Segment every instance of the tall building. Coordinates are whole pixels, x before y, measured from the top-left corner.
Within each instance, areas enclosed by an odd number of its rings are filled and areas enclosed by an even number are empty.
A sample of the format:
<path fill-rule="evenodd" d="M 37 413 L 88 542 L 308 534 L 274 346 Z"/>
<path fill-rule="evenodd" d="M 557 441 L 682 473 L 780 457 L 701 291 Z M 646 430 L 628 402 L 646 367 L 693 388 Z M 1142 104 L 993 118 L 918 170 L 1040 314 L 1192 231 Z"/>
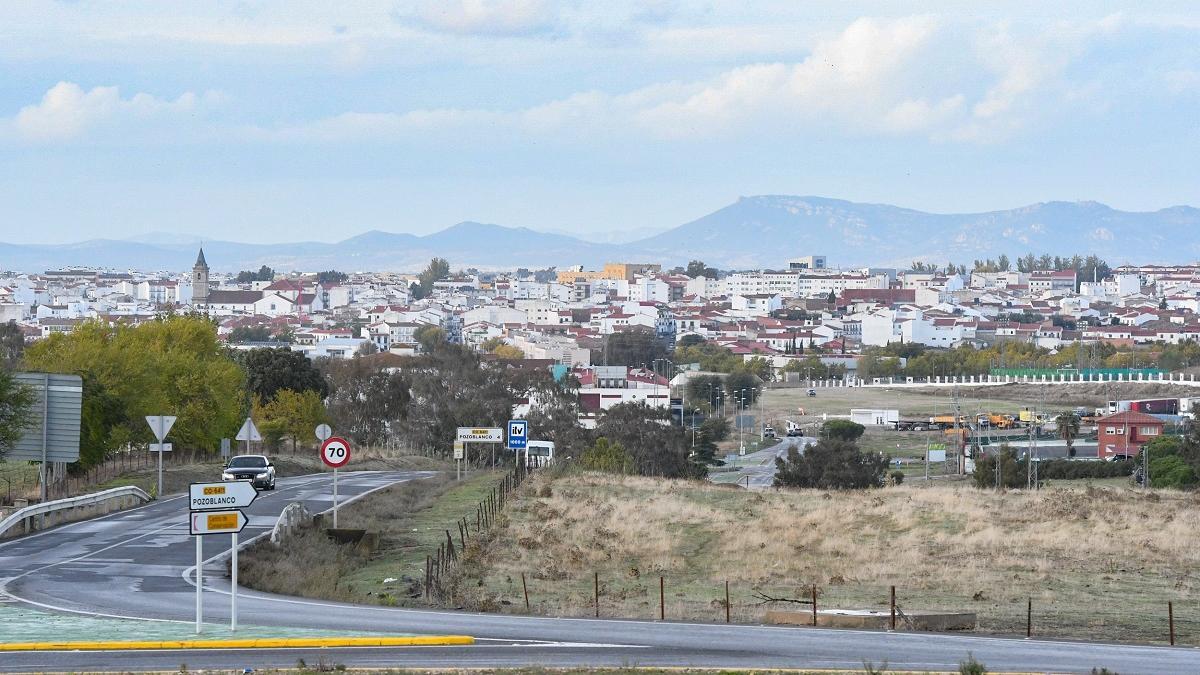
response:
<path fill-rule="evenodd" d="M 192 294 L 191 301 L 193 305 L 199 305 L 207 303 L 209 295 L 209 268 L 205 260 L 203 250 L 201 246 L 194 268 L 193 266 L 192 281 Z"/>

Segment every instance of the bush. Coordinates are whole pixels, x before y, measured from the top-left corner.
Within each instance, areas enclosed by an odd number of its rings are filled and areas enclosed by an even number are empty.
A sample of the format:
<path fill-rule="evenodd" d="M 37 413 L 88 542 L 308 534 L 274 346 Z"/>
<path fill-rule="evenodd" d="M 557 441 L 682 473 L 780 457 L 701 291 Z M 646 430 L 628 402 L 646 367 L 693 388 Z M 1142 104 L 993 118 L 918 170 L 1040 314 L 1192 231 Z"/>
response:
<path fill-rule="evenodd" d="M 900 485 L 904 482 L 905 474 L 902 472 L 904 471 L 896 470 L 889 474 L 893 485 Z"/>
<path fill-rule="evenodd" d="M 1170 488 L 1179 489 L 1192 487 L 1197 484 L 1197 476 L 1191 466 L 1187 464 L 1183 458 L 1177 455 L 1171 455 L 1150 461 L 1150 482 L 1152 487 L 1159 488 Z"/>
<path fill-rule="evenodd" d="M 597 439 L 593 446 L 584 451 L 580 459 L 581 466 L 588 470 L 625 474 L 631 473 L 634 463 L 630 453 L 618 443 L 610 442 L 608 438 L 602 437 Z"/>
<path fill-rule="evenodd" d="M 860 489 L 881 487 L 890 461 L 890 456 L 873 453 L 863 453 L 853 442 L 825 438 L 808 447 L 802 455 L 794 446 L 789 448 L 786 460 L 782 458 L 776 459 L 775 486 L 829 489 Z"/>
<path fill-rule="evenodd" d="M 999 450 L 983 454 L 977 452 L 973 477 L 975 486 L 982 489 L 997 488 L 997 463 L 1000 463 L 999 475 L 1000 487 L 1011 488 L 1024 487 L 1027 483 L 1027 460 L 1018 460 L 1014 450 L 1007 445 L 1002 445 Z"/>
<path fill-rule="evenodd" d="M 822 438 L 842 440 L 851 442 L 855 441 L 862 436 L 866 429 L 863 425 L 847 420 L 828 420 L 822 425 L 820 433 Z"/>
<path fill-rule="evenodd" d="M 1075 461 L 1062 459 L 1040 461 L 1037 466 L 1038 478 L 1044 480 L 1066 480 L 1123 477 L 1129 476 L 1133 473 L 1135 466 L 1135 461 L 1131 460 L 1109 461 Z"/>

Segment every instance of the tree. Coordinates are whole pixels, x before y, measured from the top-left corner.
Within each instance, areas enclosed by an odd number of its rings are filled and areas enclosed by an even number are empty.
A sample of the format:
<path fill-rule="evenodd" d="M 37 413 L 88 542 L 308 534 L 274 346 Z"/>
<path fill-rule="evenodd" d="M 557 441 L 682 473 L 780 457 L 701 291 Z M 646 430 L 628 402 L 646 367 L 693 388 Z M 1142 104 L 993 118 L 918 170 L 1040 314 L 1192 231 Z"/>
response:
<path fill-rule="evenodd" d="M 738 370 L 728 374 L 724 379 L 725 390 L 729 401 L 733 402 L 742 399 L 744 405 L 748 405 L 757 400 L 762 384 L 758 377 L 746 370 Z"/>
<path fill-rule="evenodd" d="M 722 417 L 717 417 L 713 416 L 705 419 L 700 426 L 701 432 L 715 443 L 723 441 L 729 438 L 731 425 L 728 420 Z"/>
<path fill-rule="evenodd" d="M 234 344 L 240 344 L 250 342 L 268 342 L 271 338 L 271 334 L 270 329 L 266 326 L 240 326 L 230 331 L 226 338 L 228 342 Z"/>
<path fill-rule="evenodd" d="M 333 283 L 338 284 L 345 283 L 348 279 L 348 274 L 334 270 L 327 270 L 318 273 L 317 278 L 318 284 Z"/>
<path fill-rule="evenodd" d="M 9 369 L 2 369 L 0 373 L 0 460 L 11 449 L 21 437 L 30 420 L 29 417 L 35 401 L 33 391 L 16 380 Z"/>
<path fill-rule="evenodd" d="M 665 358 L 671 356 L 666 346 L 652 331 L 640 328 L 636 328 L 610 334 L 605 338 L 602 350 L 602 365 L 620 365 L 650 368 L 656 359 Z"/>
<path fill-rule="evenodd" d="M 820 437 L 826 439 L 840 440 L 849 442 L 853 442 L 862 436 L 865 431 L 865 426 L 848 420 L 835 419 L 825 421 L 822 425 L 820 431 Z"/>
<path fill-rule="evenodd" d="M 261 419 L 273 429 L 291 437 L 292 451 L 296 451 L 299 438 L 308 440 L 315 438 L 313 432 L 316 426 L 328 420 L 328 415 L 320 395 L 314 390 L 296 391 L 281 388 L 270 401 L 257 407 L 255 416 Z"/>
<path fill-rule="evenodd" d="M 410 398 L 410 381 L 404 373 L 382 371 L 371 358 L 357 357 L 345 360 L 329 360 L 320 364 L 331 391 L 327 398 L 327 407 L 331 424 L 339 435 L 348 436 L 352 442 L 365 446 L 382 446 L 394 437 L 394 432 L 407 417 Z"/>
<path fill-rule="evenodd" d="M 1056 424 L 1059 437 L 1065 441 L 1068 449 L 1068 456 L 1075 457 L 1076 453 L 1074 443 L 1079 434 L 1080 428 L 1080 419 L 1072 412 L 1067 411 L 1059 414 L 1056 418 Z"/>
<path fill-rule="evenodd" d="M 526 358 L 524 352 L 519 348 L 512 345 L 504 344 L 497 347 L 491 352 L 496 356 L 502 359 L 519 360 Z"/>
<path fill-rule="evenodd" d="M 688 276 L 693 278 L 702 277 L 713 279 L 718 278 L 718 273 L 716 269 L 709 267 L 703 262 L 699 260 L 693 260 L 689 262 L 684 273 Z"/>
<path fill-rule="evenodd" d="M 687 348 L 702 344 L 706 341 L 702 336 L 693 333 L 685 335 L 678 340 L 677 344 L 677 348 Z"/>
<path fill-rule="evenodd" d="M 852 442 L 839 439 L 824 438 L 806 448 L 802 453 L 794 446 L 790 446 L 786 458 L 776 458 L 775 486 L 828 489 L 862 489 L 882 487 L 891 457 L 876 453 L 864 453 Z"/>
<path fill-rule="evenodd" d="M 835 305 L 837 300 L 836 294 L 831 290 L 828 294 L 826 298 L 826 303 L 830 305 Z"/>
<path fill-rule="evenodd" d="M 580 459 L 581 466 L 586 470 L 607 472 L 612 473 L 627 474 L 631 472 L 634 464 L 632 456 L 619 443 L 611 442 L 607 437 L 601 437 L 596 439 L 595 443 L 583 453 Z"/>
<path fill-rule="evenodd" d="M 446 279 L 450 274 L 450 267 L 448 262 L 444 258 L 436 257 L 430 260 L 430 264 L 418 275 L 418 287 L 420 290 L 419 298 L 428 297 L 432 292 L 434 283 Z"/>
<path fill-rule="evenodd" d="M 286 389 L 296 392 L 316 391 L 322 399 L 328 394 L 328 385 L 321 374 L 306 355 L 285 347 L 253 349 L 241 353 L 240 358 L 247 375 L 247 388 L 250 394 L 265 402 L 273 400 L 279 390 Z"/>
<path fill-rule="evenodd" d="M 422 351 L 426 353 L 431 353 L 435 351 L 438 346 L 446 343 L 446 332 L 439 327 L 431 324 L 427 324 L 419 327 L 414 332 L 414 338 L 420 346 Z"/>
<path fill-rule="evenodd" d="M 244 373 L 217 338 L 215 325 L 205 317 L 194 315 L 176 315 L 134 326 L 108 324 L 98 321 L 83 322 L 70 334 L 56 334 L 30 345 L 24 355 L 24 366 L 30 370 L 80 374 L 85 380 L 83 425 L 95 424 L 91 436 L 108 445 L 103 451 L 110 452 L 126 442 L 147 442 L 153 439 L 143 417 L 158 414 L 173 414 L 178 418 L 169 436 L 176 447 L 215 450 L 220 439 L 235 433 L 244 413 Z M 120 413 L 97 420 L 95 410 L 118 406 Z M 115 402 L 92 400 L 100 393 L 115 398 Z"/>
<path fill-rule="evenodd" d="M 245 270 L 240 272 L 236 279 L 237 283 L 248 283 L 258 281 L 273 281 L 275 274 L 275 270 L 263 264 L 257 272 Z"/>
<path fill-rule="evenodd" d="M 670 416 L 665 409 L 653 408 L 641 403 L 625 403 L 614 406 L 603 413 L 596 430 L 597 434 L 619 444 L 628 451 L 633 458 L 634 472 L 641 475 L 675 478 L 693 478 L 702 476 L 706 470 L 689 460 L 691 442 L 690 435 L 686 435 L 681 428 L 669 424 Z"/>
<path fill-rule="evenodd" d="M 25 348 L 24 334 L 14 320 L 0 325 L 0 366 L 10 370 L 14 369 L 20 360 Z"/>
<path fill-rule="evenodd" d="M 688 378 L 686 388 L 687 399 L 697 405 L 704 404 L 707 410 L 711 411 L 717 409 L 723 387 L 723 382 L 721 377 L 714 375 L 695 375 Z"/>

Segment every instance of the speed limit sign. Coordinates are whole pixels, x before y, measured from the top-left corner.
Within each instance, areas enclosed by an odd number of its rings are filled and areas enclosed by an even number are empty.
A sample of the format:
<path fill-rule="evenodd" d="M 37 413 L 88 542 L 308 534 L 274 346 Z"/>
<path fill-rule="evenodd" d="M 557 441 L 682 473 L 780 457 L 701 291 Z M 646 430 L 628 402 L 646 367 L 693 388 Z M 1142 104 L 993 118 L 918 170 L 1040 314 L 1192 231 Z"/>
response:
<path fill-rule="evenodd" d="M 339 468 L 347 464 L 350 458 L 350 444 L 346 440 L 339 437 L 332 437 L 325 440 L 321 446 L 321 457 L 324 463 L 330 467 L 335 468 Z"/>

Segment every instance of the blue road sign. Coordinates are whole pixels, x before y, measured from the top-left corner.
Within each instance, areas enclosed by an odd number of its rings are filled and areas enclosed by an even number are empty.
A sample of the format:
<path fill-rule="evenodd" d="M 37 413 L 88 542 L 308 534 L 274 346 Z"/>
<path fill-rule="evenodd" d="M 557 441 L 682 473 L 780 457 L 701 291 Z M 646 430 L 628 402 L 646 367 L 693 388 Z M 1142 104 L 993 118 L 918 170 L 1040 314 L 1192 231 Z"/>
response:
<path fill-rule="evenodd" d="M 525 449 L 527 445 L 528 435 L 528 424 L 526 420 L 510 420 L 507 425 L 508 435 L 508 449 L 515 450 Z"/>

